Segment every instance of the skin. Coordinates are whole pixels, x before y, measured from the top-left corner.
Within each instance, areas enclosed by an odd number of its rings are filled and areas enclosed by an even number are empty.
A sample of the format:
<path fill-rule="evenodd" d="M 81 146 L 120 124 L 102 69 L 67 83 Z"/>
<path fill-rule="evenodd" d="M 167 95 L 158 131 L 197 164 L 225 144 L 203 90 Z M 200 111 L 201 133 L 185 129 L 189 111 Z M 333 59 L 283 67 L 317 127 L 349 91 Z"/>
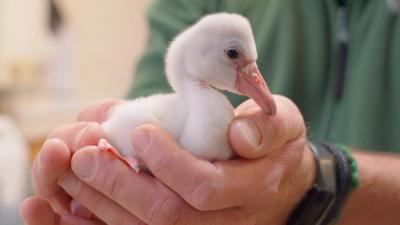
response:
<path fill-rule="evenodd" d="M 154 177 L 144 173 L 136 174 L 114 156 L 106 152 L 99 152 L 94 145 L 105 135 L 98 123 L 105 120 L 113 105 L 119 104 L 120 100 L 109 100 L 91 105 L 80 113 L 78 123 L 57 129 L 49 137 L 39 155 L 34 162 L 32 170 L 33 182 L 37 195 L 26 199 L 21 205 L 21 214 L 28 225 L 62 225 L 73 224 L 77 225 L 174 224 L 269 224 L 284 225 L 290 213 L 315 180 L 315 164 L 312 154 L 306 144 L 306 131 L 301 114 L 291 101 L 281 96 L 275 96 L 277 107 L 277 116 L 267 117 L 254 102 L 248 101 L 237 108 L 237 116 L 232 124 L 228 135 L 233 149 L 240 156 L 232 160 L 209 163 L 195 158 L 181 148 L 168 133 L 157 127 L 149 125 L 140 126 L 132 135 L 133 143 Z M 351 194 L 338 224 L 396 224 L 400 219 L 397 210 L 400 206 L 400 199 L 398 191 L 400 187 L 400 176 L 397 172 L 400 168 L 400 158 L 394 155 L 364 153 L 360 151 L 354 155 L 359 164 L 362 186 Z M 71 215 L 68 211 L 70 196 L 74 197 L 95 214 L 91 219 L 84 219 Z M 261 132 L 251 135 L 251 130 Z M 94 165 L 93 170 L 89 171 L 90 165 Z M 251 122 L 249 126 L 241 122 Z"/>

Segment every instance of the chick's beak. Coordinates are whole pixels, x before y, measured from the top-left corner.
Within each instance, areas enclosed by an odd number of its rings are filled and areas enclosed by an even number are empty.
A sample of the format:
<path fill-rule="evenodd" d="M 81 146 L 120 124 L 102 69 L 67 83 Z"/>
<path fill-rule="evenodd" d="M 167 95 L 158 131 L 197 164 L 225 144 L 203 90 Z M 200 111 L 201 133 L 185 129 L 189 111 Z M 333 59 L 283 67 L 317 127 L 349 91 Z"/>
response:
<path fill-rule="evenodd" d="M 240 93 L 253 99 L 261 108 L 264 112 L 270 115 L 276 115 L 276 106 L 273 97 L 269 88 L 261 73 L 258 68 L 256 62 L 251 62 L 253 63 L 249 63 L 243 67 L 238 69 L 236 83 L 236 87 Z"/>

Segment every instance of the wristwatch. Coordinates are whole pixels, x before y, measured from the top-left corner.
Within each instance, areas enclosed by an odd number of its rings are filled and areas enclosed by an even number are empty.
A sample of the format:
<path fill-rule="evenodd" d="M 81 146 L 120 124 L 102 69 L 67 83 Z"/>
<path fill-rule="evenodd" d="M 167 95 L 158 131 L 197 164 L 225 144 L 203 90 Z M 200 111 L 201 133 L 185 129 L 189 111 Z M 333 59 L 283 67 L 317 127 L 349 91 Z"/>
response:
<path fill-rule="evenodd" d="M 317 165 L 317 177 L 314 185 L 306 194 L 298 206 L 293 212 L 288 222 L 288 225 L 325 225 L 326 219 L 334 205 L 337 193 L 336 168 L 335 157 L 330 151 L 325 148 L 318 147 L 309 141 L 309 148 L 314 154 Z"/>

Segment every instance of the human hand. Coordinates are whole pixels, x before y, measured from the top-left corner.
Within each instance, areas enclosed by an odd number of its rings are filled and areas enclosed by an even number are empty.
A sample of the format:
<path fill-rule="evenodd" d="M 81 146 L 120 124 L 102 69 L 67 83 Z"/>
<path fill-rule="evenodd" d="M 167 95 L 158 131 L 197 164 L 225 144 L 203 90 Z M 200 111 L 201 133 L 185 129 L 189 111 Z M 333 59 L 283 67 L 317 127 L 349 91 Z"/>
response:
<path fill-rule="evenodd" d="M 95 146 L 88 146 L 81 149 L 72 156 L 72 172 L 68 171 L 62 174 L 58 182 L 68 194 L 83 204 L 101 220 L 109 225 L 126 224 L 216 224 L 220 225 L 229 224 L 285 224 L 291 212 L 311 186 L 315 178 L 315 163 L 311 152 L 306 143 L 306 133 L 302 116 L 294 104 L 286 98 L 275 96 L 279 113 L 274 117 L 266 116 L 251 100 L 243 104 L 237 109 L 238 114 L 230 129 L 229 136 L 232 147 L 242 157 L 231 160 L 210 162 L 198 159 L 186 151 L 182 151 L 181 146 L 165 131 L 155 126 L 145 125 L 137 129 L 132 136 L 133 144 L 139 155 L 154 176 L 144 173 L 135 174 L 123 163 L 105 152 L 99 152 Z"/>
<path fill-rule="evenodd" d="M 37 196 L 26 199 L 21 205 L 20 210 L 27 224 L 36 225 L 76 224 L 74 225 L 104 224 L 95 220 L 91 221 L 69 215 L 71 197 L 63 191 L 57 183 L 58 178 L 67 171 L 70 171 L 70 165 L 71 155 L 78 149 L 83 146 L 92 145 L 96 145 L 99 138 L 105 137 L 104 133 L 98 123 L 106 119 L 108 111 L 115 105 L 121 102 L 121 100 L 111 99 L 98 102 L 88 106 L 79 114 L 77 123 L 61 127 L 56 129 L 49 135 L 37 157 L 34 160 L 32 168 L 32 179 L 34 188 Z"/>

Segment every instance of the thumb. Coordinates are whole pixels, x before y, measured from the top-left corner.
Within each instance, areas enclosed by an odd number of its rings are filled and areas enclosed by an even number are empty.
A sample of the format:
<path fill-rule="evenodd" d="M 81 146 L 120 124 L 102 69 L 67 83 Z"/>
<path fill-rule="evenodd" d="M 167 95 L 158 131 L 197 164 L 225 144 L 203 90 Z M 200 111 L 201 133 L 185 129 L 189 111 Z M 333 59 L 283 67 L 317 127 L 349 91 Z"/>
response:
<path fill-rule="evenodd" d="M 305 136 L 305 127 L 302 115 L 294 103 L 289 99 L 283 96 L 273 95 L 277 106 L 277 114 L 274 116 L 270 116 L 264 113 L 258 105 L 250 99 L 238 107 L 236 111 L 237 115 L 235 119 L 232 122 L 228 134 L 231 146 L 238 155 L 245 158 L 258 158 L 273 153 L 288 143 Z"/>

